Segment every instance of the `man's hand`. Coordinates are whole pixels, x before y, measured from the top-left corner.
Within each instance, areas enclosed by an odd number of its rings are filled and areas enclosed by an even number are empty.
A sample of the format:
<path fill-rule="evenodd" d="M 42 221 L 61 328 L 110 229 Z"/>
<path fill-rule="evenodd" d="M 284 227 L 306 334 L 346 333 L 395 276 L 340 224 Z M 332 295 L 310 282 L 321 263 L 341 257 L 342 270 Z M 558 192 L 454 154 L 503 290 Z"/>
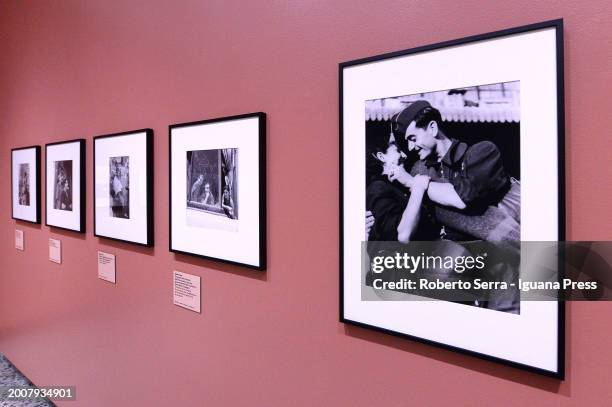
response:
<path fill-rule="evenodd" d="M 375 221 L 375 219 L 371 211 L 366 211 L 366 238 L 365 240 L 367 241 L 369 237 L 369 234 L 371 230 L 374 225 Z"/>
<path fill-rule="evenodd" d="M 396 166 L 391 169 L 387 175 L 390 182 L 394 182 L 392 181 L 397 181 L 404 186 L 411 189 L 414 177 L 407 172 L 403 166 Z"/>

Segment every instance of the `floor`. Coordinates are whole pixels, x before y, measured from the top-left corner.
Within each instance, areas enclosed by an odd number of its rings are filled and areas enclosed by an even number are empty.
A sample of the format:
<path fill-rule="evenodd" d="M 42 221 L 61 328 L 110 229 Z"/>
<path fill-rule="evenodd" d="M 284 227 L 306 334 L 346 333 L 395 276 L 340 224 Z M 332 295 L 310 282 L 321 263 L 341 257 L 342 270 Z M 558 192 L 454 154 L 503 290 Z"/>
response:
<path fill-rule="evenodd" d="M 7 387 L 34 387 L 33 385 L 4 355 L 0 354 L 0 407 L 54 407 L 54 404 L 46 400 L 27 401 L 7 400 L 5 393 Z"/>

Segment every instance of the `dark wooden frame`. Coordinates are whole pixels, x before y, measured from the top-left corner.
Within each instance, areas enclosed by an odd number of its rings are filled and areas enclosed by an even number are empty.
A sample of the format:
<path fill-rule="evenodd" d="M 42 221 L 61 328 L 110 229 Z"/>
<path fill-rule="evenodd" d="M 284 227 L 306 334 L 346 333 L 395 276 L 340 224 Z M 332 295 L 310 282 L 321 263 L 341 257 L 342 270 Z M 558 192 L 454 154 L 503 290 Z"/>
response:
<path fill-rule="evenodd" d="M 169 251 L 175 253 L 184 254 L 200 258 L 217 261 L 229 264 L 236 265 L 262 271 L 266 270 L 267 264 L 267 230 L 266 179 L 266 114 L 262 112 L 251 113 L 184 123 L 175 124 L 169 125 L 169 231 Z M 258 156 L 259 172 L 259 266 L 240 262 L 173 249 L 172 244 L 172 130 L 177 128 L 221 122 L 252 118 L 259 118 L 259 132 L 258 136 L 259 148 Z"/>
<path fill-rule="evenodd" d="M 94 137 L 93 147 L 93 220 L 94 236 L 121 242 L 125 242 L 147 247 L 154 247 L 154 180 L 153 149 L 153 130 L 149 128 L 129 131 L 98 136 Z M 147 180 L 146 184 L 147 192 L 147 242 L 144 243 L 116 238 L 111 236 L 101 235 L 96 232 L 96 186 L 95 182 L 96 178 L 96 141 L 102 139 L 124 136 L 146 132 L 146 160 Z"/>
<path fill-rule="evenodd" d="M 518 368 L 562 380 L 565 378 L 565 301 L 558 301 L 558 314 L 557 371 L 555 372 L 461 348 L 435 341 L 348 319 L 344 317 L 344 255 L 343 251 L 344 241 L 344 215 L 343 130 L 343 70 L 348 67 L 455 46 L 504 37 L 549 28 L 554 28 L 556 33 L 557 93 L 557 119 L 558 137 L 557 141 L 558 171 L 558 238 L 559 242 L 565 240 L 565 219 L 566 215 L 565 202 L 565 152 L 564 75 L 563 20 L 557 19 L 468 37 L 360 59 L 339 63 L 339 162 L 340 184 L 339 258 L 340 262 L 339 309 L 339 322 L 369 329 L 454 351 Z"/>
<path fill-rule="evenodd" d="M 85 139 L 76 139 L 50 143 L 45 144 L 45 165 L 47 165 L 48 159 L 48 147 L 51 146 L 64 144 L 79 143 L 80 165 L 79 171 L 80 179 L 80 196 L 77 198 L 80 199 L 80 216 L 79 229 L 73 229 L 50 224 L 48 222 L 48 211 L 47 198 L 48 194 L 47 185 L 47 178 L 49 174 L 45 170 L 45 225 L 54 228 L 77 232 L 82 233 L 86 232 L 86 171 L 86 143 Z"/>
<path fill-rule="evenodd" d="M 41 224 L 41 185 L 40 187 L 41 179 L 41 147 L 37 145 L 33 146 L 29 146 L 11 149 L 11 218 L 17 220 L 37 224 Z M 13 180 L 13 152 L 20 150 L 27 150 L 29 149 L 35 149 L 35 169 L 36 181 L 34 186 L 36 189 L 36 220 L 34 221 L 29 220 L 20 218 L 14 216 L 13 199 L 13 187 L 14 189 Z"/>

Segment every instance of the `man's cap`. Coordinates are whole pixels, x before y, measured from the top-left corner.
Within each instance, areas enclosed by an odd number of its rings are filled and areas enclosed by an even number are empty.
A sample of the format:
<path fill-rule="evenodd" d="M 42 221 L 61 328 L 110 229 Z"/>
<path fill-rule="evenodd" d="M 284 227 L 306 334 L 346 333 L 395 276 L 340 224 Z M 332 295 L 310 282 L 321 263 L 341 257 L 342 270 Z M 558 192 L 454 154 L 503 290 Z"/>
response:
<path fill-rule="evenodd" d="M 392 132 L 396 140 L 403 140 L 405 135 L 406 129 L 419 113 L 426 108 L 431 107 L 430 103 L 424 100 L 419 100 L 412 103 L 401 111 L 392 116 L 391 121 L 391 126 Z"/>

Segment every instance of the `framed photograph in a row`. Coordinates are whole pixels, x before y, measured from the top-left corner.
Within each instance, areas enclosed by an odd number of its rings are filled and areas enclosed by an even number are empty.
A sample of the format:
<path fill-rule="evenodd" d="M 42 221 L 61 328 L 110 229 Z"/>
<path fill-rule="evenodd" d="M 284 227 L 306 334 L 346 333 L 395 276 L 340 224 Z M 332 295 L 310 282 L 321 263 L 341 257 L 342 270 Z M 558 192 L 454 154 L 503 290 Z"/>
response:
<path fill-rule="evenodd" d="M 154 246 L 153 199 L 153 129 L 143 129 L 94 137 L 94 236 L 146 246 Z"/>
<path fill-rule="evenodd" d="M 170 251 L 216 260 L 260 270 L 266 269 L 266 148 L 265 140 L 266 118 L 264 113 L 248 114 L 173 125 L 169 126 L 170 198 L 169 206 L 170 232 Z"/>
<path fill-rule="evenodd" d="M 46 168 L 45 175 L 45 224 L 49 226 L 84 233 L 85 229 L 85 196 L 86 192 L 85 185 L 85 139 L 74 140 L 45 144 L 45 164 Z"/>
<path fill-rule="evenodd" d="M 266 269 L 266 115 L 261 112 L 172 125 L 169 126 L 170 210 L 170 251 L 210 259 L 261 270 Z M 93 176 L 94 236 L 151 247 L 154 243 L 153 176 L 153 129 L 143 129 L 93 137 Z M 85 233 L 85 139 L 50 143 L 45 146 L 46 170 L 46 226 Z M 12 149 L 12 217 L 17 219 L 40 224 L 40 146 Z"/>
<path fill-rule="evenodd" d="M 457 253 L 470 253 L 466 242 L 502 242 L 513 248 L 525 241 L 559 241 L 565 239 L 564 181 L 563 20 L 555 20 L 341 63 L 339 67 L 341 212 L 340 229 L 340 321 L 426 343 L 561 379 L 564 375 L 564 306 L 562 301 L 522 301 L 519 290 L 490 291 L 486 301 L 434 301 L 392 284 L 381 290 L 380 281 L 397 281 L 403 274 L 386 273 L 372 266 L 371 260 L 383 256 L 389 242 L 403 248 L 439 242 Z M 496 263 L 466 277 L 490 279 L 497 278 L 511 285 L 517 277 L 518 268 Z M 450 269 L 420 270 L 423 276 L 442 275 L 452 280 L 464 270 Z"/>
<path fill-rule="evenodd" d="M 100 237 L 147 246 L 153 246 L 153 132 L 150 128 L 94 137 L 94 235 Z M 77 139 L 46 144 L 45 149 L 46 170 L 45 175 L 46 215 L 45 224 L 52 227 L 85 233 L 85 139 Z M 40 146 L 12 149 L 12 196 L 13 218 L 40 224 Z"/>
<path fill-rule="evenodd" d="M 41 156 L 41 150 L 40 146 L 32 146 L 12 149 L 11 154 L 11 192 L 12 218 L 18 220 L 34 223 L 40 223 L 41 211 L 40 176 Z"/>

